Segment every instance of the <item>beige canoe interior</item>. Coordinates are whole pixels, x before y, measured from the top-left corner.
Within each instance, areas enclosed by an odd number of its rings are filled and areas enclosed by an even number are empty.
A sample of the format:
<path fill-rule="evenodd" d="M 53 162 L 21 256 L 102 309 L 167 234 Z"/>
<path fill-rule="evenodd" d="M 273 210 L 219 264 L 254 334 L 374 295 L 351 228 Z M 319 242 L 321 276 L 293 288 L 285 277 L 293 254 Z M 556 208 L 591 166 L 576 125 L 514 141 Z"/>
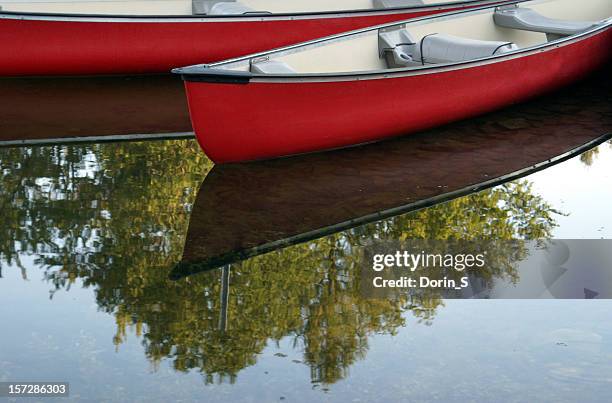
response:
<path fill-rule="evenodd" d="M 270 52 L 267 56 L 246 60 L 214 64 L 210 67 L 267 74 L 331 73 L 381 70 L 393 68 L 422 66 L 421 59 L 403 66 L 391 66 L 385 56 L 380 53 L 380 34 L 378 30 L 369 30 L 365 32 L 276 52 Z M 414 47 L 418 51 L 425 37 L 434 46 L 442 47 L 437 52 L 458 53 L 462 46 L 488 50 L 510 43 L 504 50 L 510 51 L 542 44 L 564 36 L 547 34 L 546 27 L 539 32 L 520 28 L 500 26 L 494 17 L 496 9 L 491 8 L 466 13 L 410 23 L 394 28 L 406 31 L 415 43 Z M 582 27 L 574 30 L 572 34 L 599 24 L 609 24 L 609 19 L 612 15 L 612 0 L 535 0 L 519 4 L 522 13 L 527 8 L 544 25 L 554 26 L 568 22 L 571 26 Z M 470 60 L 460 53 L 459 60 L 428 59 L 431 64 L 465 60 Z M 436 38 L 430 34 L 438 34 L 437 46 L 432 39 Z M 474 58 L 487 57 L 476 52 Z M 515 6 L 505 6 L 505 8 L 518 8 Z M 266 65 L 270 65 L 268 72 Z"/>
<path fill-rule="evenodd" d="M 117 15 L 217 15 L 259 13 L 285 13 L 377 9 L 431 5 L 457 2 L 457 0 L 291 0 L 73 0 L 35 0 L 31 1 L 23 0 L 0 0 L 0 7 L 5 11 L 20 12 L 78 14 Z"/>

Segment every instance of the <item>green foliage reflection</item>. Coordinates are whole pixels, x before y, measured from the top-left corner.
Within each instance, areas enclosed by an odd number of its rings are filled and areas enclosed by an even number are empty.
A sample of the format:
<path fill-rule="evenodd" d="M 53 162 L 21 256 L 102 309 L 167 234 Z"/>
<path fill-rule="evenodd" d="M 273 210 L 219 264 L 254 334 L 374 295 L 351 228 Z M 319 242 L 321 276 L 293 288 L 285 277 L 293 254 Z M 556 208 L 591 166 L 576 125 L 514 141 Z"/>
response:
<path fill-rule="evenodd" d="M 406 312 L 411 312 L 420 322 L 431 324 L 442 299 L 433 293 L 386 300 L 369 300 L 360 295 L 356 248 L 372 240 L 437 239 L 534 239 L 550 237 L 555 211 L 532 191 L 528 181 L 517 181 L 427 209 L 388 219 L 232 264 L 228 305 L 221 303 L 221 270 L 172 281 L 167 277 L 170 270 L 180 260 L 195 192 L 211 166 L 193 140 L 131 143 L 17 148 L 0 149 L 0 208 L 3 214 L 0 229 L 0 260 L 21 267 L 25 277 L 28 271 L 19 258 L 31 254 L 55 291 L 67 290 L 77 282 L 94 290 L 98 307 L 116 318 L 117 331 L 113 339 L 118 349 L 132 329 L 142 338 L 146 356 L 156 364 L 168 359 L 177 371 L 200 370 L 206 382 L 234 382 L 241 369 L 254 364 L 267 345 L 290 337 L 310 368 L 312 382 L 332 383 L 346 376 L 352 364 L 367 354 L 369 334 L 380 333 L 393 334 L 406 323 Z M 510 264 L 491 276 L 512 275 Z M 227 316 L 227 327 L 219 326 L 221 316 Z"/>

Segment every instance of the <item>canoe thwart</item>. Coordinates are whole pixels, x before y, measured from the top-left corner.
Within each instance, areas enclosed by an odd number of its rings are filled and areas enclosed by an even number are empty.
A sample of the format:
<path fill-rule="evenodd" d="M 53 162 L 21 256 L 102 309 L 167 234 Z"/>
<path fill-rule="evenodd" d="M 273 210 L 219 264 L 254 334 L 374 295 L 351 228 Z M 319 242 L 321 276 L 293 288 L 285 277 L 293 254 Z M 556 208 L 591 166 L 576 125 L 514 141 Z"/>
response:
<path fill-rule="evenodd" d="M 555 19 L 544 16 L 532 9 L 519 7 L 513 7 L 501 7 L 497 8 L 494 14 L 494 20 L 496 25 L 507 28 L 530 31 L 539 32 L 547 34 L 549 40 L 554 40 L 561 37 L 574 35 L 585 31 L 597 24 L 596 22 L 582 21 L 575 21 Z"/>
<path fill-rule="evenodd" d="M 265 74 L 294 74 L 297 72 L 286 63 L 279 60 L 269 60 L 269 58 L 257 58 L 250 61 L 250 70 L 252 73 Z"/>

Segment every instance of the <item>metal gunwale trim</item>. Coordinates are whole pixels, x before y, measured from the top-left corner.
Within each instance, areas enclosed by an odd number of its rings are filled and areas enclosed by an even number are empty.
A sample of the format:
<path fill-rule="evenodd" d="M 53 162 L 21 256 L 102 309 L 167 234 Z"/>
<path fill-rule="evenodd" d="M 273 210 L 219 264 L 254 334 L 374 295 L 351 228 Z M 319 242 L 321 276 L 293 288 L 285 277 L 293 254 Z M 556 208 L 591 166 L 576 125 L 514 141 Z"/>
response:
<path fill-rule="evenodd" d="M 421 66 L 409 68 L 377 70 L 357 72 L 329 73 L 308 73 L 291 75 L 271 74 L 257 74 L 232 70 L 226 70 L 209 67 L 202 66 L 202 71 L 196 72 L 184 72 L 182 68 L 172 70 L 173 73 L 181 75 L 184 81 L 191 82 L 204 81 L 202 77 L 211 74 L 214 69 L 214 75 L 227 74 L 231 71 L 234 78 L 237 72 L 253 83 L 288 83 L 339 82 L 397 78 L 441 73 L 503 62 L 536 54 L 550 51 L 577 43 L 597 35 L 612 27 L 612 19 L 607 22 L 601 25 L 596 25 L 591 29 L 575 35 L 518 50 L 513 52 L 466 61 L 434 65 Z M 253 56 L 239 59 L 231 62 L 241 61 L 257 56 Z"/>
<path fill-rule="evenodd" d="M 244 84 L 249 83 L 253 76 L 253 73 L 230 70 L 226 70 L 218 69 L 210 68 L 212 69 L 207 69 L 206 74 L 201 74 L 195 75 L 188 81 L 199 82 L 226 83 L 240 84 Z M 172 72 L 174 73 L 176 69 L 173 69 Z"/>
<path fill-rule="evenodd" d="M 194 132 L 167 132 L 169 133 L 145 134 L 138 133 L 119 135 L 96 135 L 88 136 L 84 135 L 72 137 L 62 137 L 43 139 L 2 140 L 0 140 L 0 148 L 24 147 L 29 146 L 39 146 L 62 145 L 90 143 L 101 143 L 118 142 L 141 141 L 170 140 L 191 139 L 195 138 Z"/>
<path fill-rule="evenodd" d="M 401 14 L 407 12 L 415 12 L 452 9 L 459 7 L 469 7 L 481 3 L 488 7 L 487 3 L 502 5 L 511 4 L 514 0 L 466 0 L 462 2 L 452 4 L 444 3 L 426 4 L 416 7 L 400 7 L 384 9 L 367 9 L 337 10 L 312 12 L 283 13 L 235 15 L 115 15 L 93 14 L 45 13 L 10 11 L 0 11 L 0 20 L 7 19 L 46 21 L 96 22 L 166 22 L 249 22 L 285 20 L 319 19 L 326 18 L 337 18 L 361 16 L 370 16 L 396 14 Z"/>
<path fill-rule="evenodd" d="M 222 266 L 234 263 L 290 246 L 317 239 L 373 222 L 420 210 L 488 189 L 515 180 L 520 179 L 569 160 L 612 139 L 612 132 L 600 136 L 566 152 L 539 163 L 489 180 L 466 186 L 457 190 L 445 193 L 415 202 L 384 210 L 332 225 L 254 247 L 225 253 L 221 255 L 202 260 L 198 262 L 179 262 L 171 272 L 169 276 L 171 280 L 178 280 L 182 278 L 216 269 Z"/>

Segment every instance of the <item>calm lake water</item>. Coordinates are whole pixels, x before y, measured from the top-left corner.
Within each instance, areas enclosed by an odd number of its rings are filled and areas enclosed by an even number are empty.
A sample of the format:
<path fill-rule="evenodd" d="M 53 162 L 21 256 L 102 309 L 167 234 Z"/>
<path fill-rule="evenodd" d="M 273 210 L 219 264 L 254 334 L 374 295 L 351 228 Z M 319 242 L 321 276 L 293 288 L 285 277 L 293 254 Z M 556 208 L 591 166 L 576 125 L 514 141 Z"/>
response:
<path fill-rule="evenodd" d="M 444 300 L 434 295 L 402 302 L 364 299 L 356 289 L 357 278 L 351 265 L 352 247 L 374 239 L 452 239 L 612 238 L 612 143 L 608 141 L 563 162 L 527 176 L 457 197 L 357 223 L 335 232 L 323 218 L 348 211 L 341 203 L 333 210 L 284 207 L 276 229 L 265 225 L 275 218 L 230 214 L 232 229 L 208 220 L 219 209 L 237 205 L 207 205 L 216 178 L 233 172 L 214 168 L 193 139 L 158 141 L 0 148 L 0 381 L 70 381 L 71 401 L 337 402 L 409 401 L 609 401 L 612 395 L 612 300 Z M 298 228 L 328 228 L 292 245 L 249 257 L 238 255 L 226 270 L 228 287 L 222 288 L 224 270 L 210 270 L 177 279 L 172 274 L 184 255 L 204 253 L 188 232 L 202 223 L 207 240 L 218 238 L 238 248 L 257 246 L 253 233 L 240 239 L 240 217 L 261 229 L 262 243 L 294 236 Z M 420 193 L 430 197 L 473 184 L 471 176 L 463 183 L 450 174 L 423 192 L 402 193 L 397 186 L 386 193 L 403 195 L 411 204 Z M 576 118 L 588 127 L 595 119 L 611 121 L 609 115 L 586 110 Z M 489 154 L 491 166 L 474 160 L 486 181 L 486 172 L 496 172 L 500 156 Z M 386 196 L 360 210 L 359 214 L 392 208 Z M 527 119 L 512 117 L 501 122 L 513 130 L 522 130 Z M 243 202 L 256 211 L 261 199 L 245 190 Z M 307 188 L 309 204 L 325 198 L 327 193 Z M 245 182 L 237 188 L 218 187 L 221 196 L 249 188 Z M 266 165 L 256 177 L 268 178 L 276 166 Z M 384 186 L 386 177 L 380 173 L 371 177 L 375 186 Z M 500 148 L 510 162 L 518 158 Z M 511 170 L 534 162 L 527 158 Z M 282 207 L 284 200 L 266 199 Z M 473 148 L 463 150 L 468 161 Z"/>
<path fill-rule="evenodd" d="M 173 281 L 168 275 L 181 256 L 196 190 L 211 166 L 192 141 L 151 142 L 0 149 L 3 167 L 1 248 L 0 315 L 3 324 L 0 348 L 0 380 L 69 380 L 73 400 L 169 401 L 174 399 L 216 401 L 388 401 L 400 398 L 466 401 L 527 401 L 526 391 L 544 401 L 604 400 L 612 388 L 612 301 L 444 301 L 434 298 L 402 306 L 386 301 L 365 301 L 352 289 L 350 276 L 339 275 L 346 250 L 343 245 L 360 233 L 378 237 L 390 232 L 444 239 L 450 233 L 497 236 L 529 223 L 534 209 L 548 213 L 535 230 L 566 238 L 612 238 L 612 146 L 607 142 L 587 153 L 523 179 L 422 210 L 276 251 L 233 264 L 226 327 L 220 328 L 220 270 Z M 527 202 L 503 219 L 498 218 L 507 208 L 499 200 L 518 195 Z"/>

